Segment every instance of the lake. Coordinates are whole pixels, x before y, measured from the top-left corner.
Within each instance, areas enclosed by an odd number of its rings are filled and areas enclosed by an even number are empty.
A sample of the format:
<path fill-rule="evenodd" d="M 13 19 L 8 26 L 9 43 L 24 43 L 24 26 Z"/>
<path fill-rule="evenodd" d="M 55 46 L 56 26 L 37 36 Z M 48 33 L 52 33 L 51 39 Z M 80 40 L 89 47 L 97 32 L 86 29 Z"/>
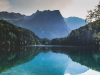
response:
<path fill-rule="evenodd" d="M 83 46 L 85 47 L 69 46 L 27 46 L 23 47 L 6 47 L 0 48 L 0 75 L 100 75 L 100 50 L 98 48 L 94 47 L 89 47 Z"/>

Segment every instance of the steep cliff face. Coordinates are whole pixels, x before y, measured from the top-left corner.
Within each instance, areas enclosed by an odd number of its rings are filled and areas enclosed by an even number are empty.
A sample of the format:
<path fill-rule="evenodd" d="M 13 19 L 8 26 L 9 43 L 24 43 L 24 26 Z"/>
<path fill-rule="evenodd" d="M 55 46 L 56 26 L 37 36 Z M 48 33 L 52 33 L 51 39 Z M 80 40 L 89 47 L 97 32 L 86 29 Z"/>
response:
<path fill-rule="evenodd" d="M 59 11 L 59 10 L 50 11 L 50 10 L 41 11 L 37 10 L 37 12 L 32 14 L 33 15 L 29 16 L 22 15 L 18 13 L 1 12 L 0 13 L 0 19 L 3 19 L 17 26 L 18 26 L 29 29 L 30 30 L 36 33 L 36 35 L 37 35 L 41 38 L 48 38 L 50 39 L 55 38 L 59 38 L 67 36 L 70 32 L 71 31 L 69 27 L 68 27 Z"/>
<path fill-rule="evenodd" d="M 64 37 L 68 35 L 70 31 L 70 29 L 65 22 L 62 16 L 59 11 L 60 10 L 50 11 L 49 10 L 41 12 L 38 14 L 32 19 L 25 22 L 23 27 L 27 28 L 31 30 L 37 34 L 40 38 L 48 38 L 52 39 L 53 38 L 57 38 Z"/>

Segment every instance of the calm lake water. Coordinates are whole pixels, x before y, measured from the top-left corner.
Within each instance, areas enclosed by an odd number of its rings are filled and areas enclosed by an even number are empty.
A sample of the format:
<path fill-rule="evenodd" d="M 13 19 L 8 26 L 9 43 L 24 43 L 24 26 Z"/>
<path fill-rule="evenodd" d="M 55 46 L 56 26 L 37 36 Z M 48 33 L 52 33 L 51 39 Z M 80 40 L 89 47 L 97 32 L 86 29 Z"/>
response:
<path fill-rule="evenodd" d="M 14 47 L 12 48 L 8 47 L 0 48 L 0 75 L 100 75 L 100 53 L 99 49 L 98 49 L 94 47 L 82 47 L 62 46 L 64 47 L 58 46 L 60 47 L 54 46 L 40 46 L 36 47 L 32 46 L 29 46 L 25 47 Z"/>

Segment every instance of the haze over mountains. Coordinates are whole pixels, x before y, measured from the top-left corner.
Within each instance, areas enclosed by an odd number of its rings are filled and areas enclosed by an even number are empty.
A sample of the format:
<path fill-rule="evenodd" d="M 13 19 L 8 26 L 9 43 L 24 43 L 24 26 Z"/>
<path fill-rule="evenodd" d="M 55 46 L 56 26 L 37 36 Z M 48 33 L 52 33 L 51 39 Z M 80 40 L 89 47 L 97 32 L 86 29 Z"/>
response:
<path fill-rule="evenodd" d="M 47 10 L 49 11 L 37 12 L 35 13 L 38 14 L 33 17 L 35 18 L 31 18 L 33 19 L 27 21 L 24 23 L 24 27 L 29 29 L 36 33 L 39 37 L 43 38 L 47 37 L 51 39 L 54 38 L 58 38 L 67 36 L 71 30 L 70 31 L 70 27 L 69 29 L 63 18 L 58 10 L 52 11 Z"/>
<path fill-rule="evenodd" d="M 78 29 L 78 28 L 87 24 L 88 23 L 84 21 L 86 20 L 76 17 L 67 17 L 69 18 L 64 18 L 64 19 L 67 24 L 71 29 L 71 30 Z"/>
<path fill-rule="evenodd" d="M 21 27 L 26 28 L 32 31 L 41 38 L 48 38 L 50 39 L 55 38 L 59 38 L 67 36 L 70 32 L 71 30 L 67 25 L 64 20 L 62 16 L 59 11 L 60 10 L 49 11 L 51 10 L 44 10 L 46 11 L 41 12 L 43 11 L 38 11 L 30 16 L 21 15 L 20 13 L 12 13 L 4 12 L 0 12 L 0 17 L 1 17 L 0 19 L 3 19 L 13 24 Z M 4 16 L 5 15 L 7 16 Z"/>
<path fill-rule="evenodd" d="M 63 18 L 59 11 L 59 10 L 50 11 L 50 10 L 41 11 L 37 10 L 35 14 L 34 12 L 33 14 L 29 16 L 23 15 L 19 13 L 13 13 L 15 12 L 10 13 L 5 11 L 4 12 L 0 12 L 0 19 L 6 20 L 7 21 L 17 26 L 19 26 L 25 28 L 26 28 L 32 31 L 41 38 L 47 38 L 51 39 L 55 38 L 59 38 L 67 36 L 71 31 L 72 30 L 73 30 L 80 27 L 85 25 L 86 24 L 87 24 L 84 19 L 79 18 L 77 17 L 73 17 Z"/>
<path fill-rule="evenodd" d="M 2 11 L 4 12 L 0 12 L 0 19 L 9 20 L 15 20 L 16 18 L 16 20 L 20 19 L 24 19 L 25 17 L 25 15 L 21 15 L 20 13 L 13 13 L 15 12 L 10 13 L 6 11 Z"/>

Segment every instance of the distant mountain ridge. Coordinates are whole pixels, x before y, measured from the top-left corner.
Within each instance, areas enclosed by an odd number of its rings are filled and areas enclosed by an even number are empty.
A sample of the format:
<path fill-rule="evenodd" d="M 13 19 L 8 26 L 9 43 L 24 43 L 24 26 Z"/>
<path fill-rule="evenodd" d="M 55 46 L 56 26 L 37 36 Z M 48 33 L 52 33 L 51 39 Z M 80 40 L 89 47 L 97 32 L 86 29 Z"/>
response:
<path fill-rule="evenodd" d="M 69 45 L 73 46 L 71 45 L 76 46 L 95 46 L 99 48 L 100 46 L 100 20 L 96 20 L 96 21 L 86 24 L 86 25 L 79 28 L 71 31 L 71 33 L 67 36 L 63 38 L 59 38 L 58 40 L 58 38 L 52 39 L 51 45 Z"/>
<path fill-rule="evenodd" d="M 22 15 L 19 13 L 10 12 L 10 13 L 6 11 L 2 11 L 4 12 L 0 12 L 0 19 L 9 20 L 13 19 L 11 20 L 17 19 L 15 20 L 21 19 L 25 19 L 25 15 Z"/>
<path fill-rule="evenodd" d="M 29 16 L 26 16 L 26 19 L 31 19 L 35 17 L 37 15 L 43 11 L 41 11 L 37 10 L 36 12 Z"/>
<path fill-rule="evenodd" d="M 1 16 L 3 16 L 3 17 L 0 18 L 3 19 L 17 26 L 18 26 L 29 29 L 30 30 L 36 33 L 36 35 L 37 35 L 41 38 L 50 38 L 48 39 L 59 38 L 64 37 L 68 35 L 70 33 L 71 29 L 68 27 L 59 11 L 59 10 L 50 11 L 50 10 L 41 11 L 37 10 L 37 12 L 32 14 L 31 16 L 22 15 L 18 13 L 12 13 L 6 12 L 2 13 L 1 11 Z M 9 15 L 8 17 L 4 16 L 4 15 L 4 14 Z M 13 15 L 13 18 L 10 16 Z M 18 15 L 18 17 L 15 16 Z"/>
<path fill-rule="evenodd" d="M 87 22 L 85 22 L 85 20 L 81 18 L 77 17 L 67 17 L 69 18 L 64 18 L 64 19 L 67 24 L 71 29 L 71 30 L 78 29 L 78 28 L 87 24 Z"/>

